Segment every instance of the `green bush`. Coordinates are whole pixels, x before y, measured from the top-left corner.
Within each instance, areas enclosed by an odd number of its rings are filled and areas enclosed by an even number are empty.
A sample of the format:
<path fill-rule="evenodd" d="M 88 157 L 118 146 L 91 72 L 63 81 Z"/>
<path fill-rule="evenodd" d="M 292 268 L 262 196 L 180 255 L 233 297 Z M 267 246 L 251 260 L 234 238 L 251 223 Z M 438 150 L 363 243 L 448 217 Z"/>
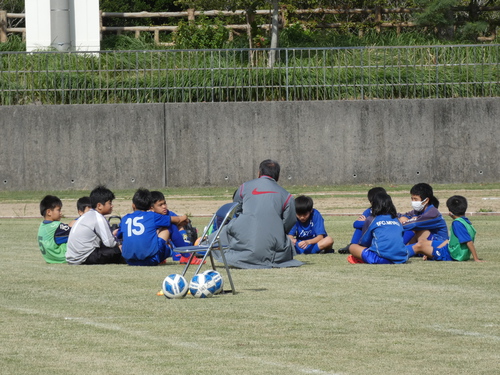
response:
<path fill-rule="evenodd" d="M 192 23 L 181 21 L 173 39 L 175 43 L 176 48 L 183 49 L 203 49 L 224 48 L 228 46 L 229 31 L 224 26 L 223 21 L 218 18 L 214 19 L 212 23 L 205 17 L 197 17 L 196 23 Z"/>

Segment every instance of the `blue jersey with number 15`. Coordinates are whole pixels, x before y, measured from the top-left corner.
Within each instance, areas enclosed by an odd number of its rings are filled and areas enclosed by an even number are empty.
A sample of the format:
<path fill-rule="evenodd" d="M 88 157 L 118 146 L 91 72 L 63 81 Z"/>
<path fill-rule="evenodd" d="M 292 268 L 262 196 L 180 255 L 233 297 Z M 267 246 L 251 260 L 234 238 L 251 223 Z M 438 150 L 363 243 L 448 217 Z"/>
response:
<path fill-rule="evenodd" d="M 143 260 L 158 253 L 159 248 L 157 230 L 162 227 L 171 227 L 171 219 L 169 215 L 163 215 L 150 211 L 138 211 L 125 215 L 121 220 L 117 236 L 119 238 L 123 238 L 122 251 L 122 255 L 125 259 L 136 260 Z"/>

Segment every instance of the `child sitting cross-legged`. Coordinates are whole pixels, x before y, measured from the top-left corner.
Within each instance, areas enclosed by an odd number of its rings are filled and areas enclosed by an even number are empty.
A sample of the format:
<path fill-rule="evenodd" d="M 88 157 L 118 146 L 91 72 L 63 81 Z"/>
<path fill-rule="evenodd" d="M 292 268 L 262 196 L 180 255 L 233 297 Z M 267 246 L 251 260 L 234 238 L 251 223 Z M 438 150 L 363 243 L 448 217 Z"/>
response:
<path fill-rule="evenodd" d="M 186 215 L 173 217 L 159 214 L 150 210 L 152 205 L 152 196 L 149 190 L 141 188 L 137 190 L 132 199 L 132 207 L 134 212 L 126 215 L 122 218 L 120 224 L 117 234 L 117 238 L 122 239 L 122 256 L 129 265 L 144 266 L 154 266 L 159 264 L 171 255 L 171 250 L 167 243 L 170 239 L 176 246 L 184 246 L 185 244 L 182 237 L 179 233 L 176 226 L 178 223 L 188 220 Z"/>
<path fill-rule="evenodd" d="M 311 197 L 301 195 L 295 199 L 295 204 L 297 220 L 295 224 L 288 234 L 292 241 L 298 254 L 334 253 L 332 248 L 334 241 L 332 237 L 328 236 L 324 226 L 324 220 L 321 214 L 317 210 L 313 208 L 313 201 Z"/>

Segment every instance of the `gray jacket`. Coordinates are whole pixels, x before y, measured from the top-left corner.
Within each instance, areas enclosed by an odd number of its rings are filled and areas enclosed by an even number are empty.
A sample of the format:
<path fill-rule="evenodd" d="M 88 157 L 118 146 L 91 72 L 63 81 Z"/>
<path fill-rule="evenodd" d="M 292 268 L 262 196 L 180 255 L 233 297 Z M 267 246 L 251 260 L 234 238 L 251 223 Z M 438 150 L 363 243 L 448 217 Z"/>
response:
<path fill-rule="evenodd" d="M 296 267 L 304 263 L 293 259 L 295 251 L 290 239 L 287 234 L 296 222 L 295 204 L 292 196 L 273 179 L 267 176 L 262 177 L 249 181 L 241 185 L 235 195 L 234 202 L 242 202 L 242 212 L 228 224 L 227 229 L 221 236 L 222 241 L 228 243 L 230 250 L 224 252 L 229 265 L 240 268 L 255 268 Z"/>

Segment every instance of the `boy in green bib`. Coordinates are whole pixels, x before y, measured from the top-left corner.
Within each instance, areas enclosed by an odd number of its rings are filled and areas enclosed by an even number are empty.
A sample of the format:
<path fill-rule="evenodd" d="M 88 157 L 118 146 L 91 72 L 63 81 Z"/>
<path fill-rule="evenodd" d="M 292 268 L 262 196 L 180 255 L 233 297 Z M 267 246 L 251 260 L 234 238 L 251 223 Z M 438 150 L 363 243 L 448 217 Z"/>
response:
<path fill-rule="evenodd" d="M 62 214 L 62 202 L 57 196 L 47 195 L 42 200 L 40 204 L 40 212 L 44 219 L 39 228 L 38 235 L 38 244 L 43 257 L 47 263 L 66 263 L 66 250 L 68 238 L 70 230 L 70 226 L 61 222 Z"/>
<path fill-rule="evenodd" d="M 465 261 L 469 260 L 471 255 L 475 261 L 479 262 L 483 261 L 478 258 L 474 243 L 476 231 L 470 221 L 465 215 L 468 206 L 466 197 L 456 195 L 449 198 L 446 203 L 447 207 L 450 211 L 449 215 L 453 220 L 450 231 L 450 238 L 448 246 L 449 251 L 452 258 L 457 261 Z"/>

